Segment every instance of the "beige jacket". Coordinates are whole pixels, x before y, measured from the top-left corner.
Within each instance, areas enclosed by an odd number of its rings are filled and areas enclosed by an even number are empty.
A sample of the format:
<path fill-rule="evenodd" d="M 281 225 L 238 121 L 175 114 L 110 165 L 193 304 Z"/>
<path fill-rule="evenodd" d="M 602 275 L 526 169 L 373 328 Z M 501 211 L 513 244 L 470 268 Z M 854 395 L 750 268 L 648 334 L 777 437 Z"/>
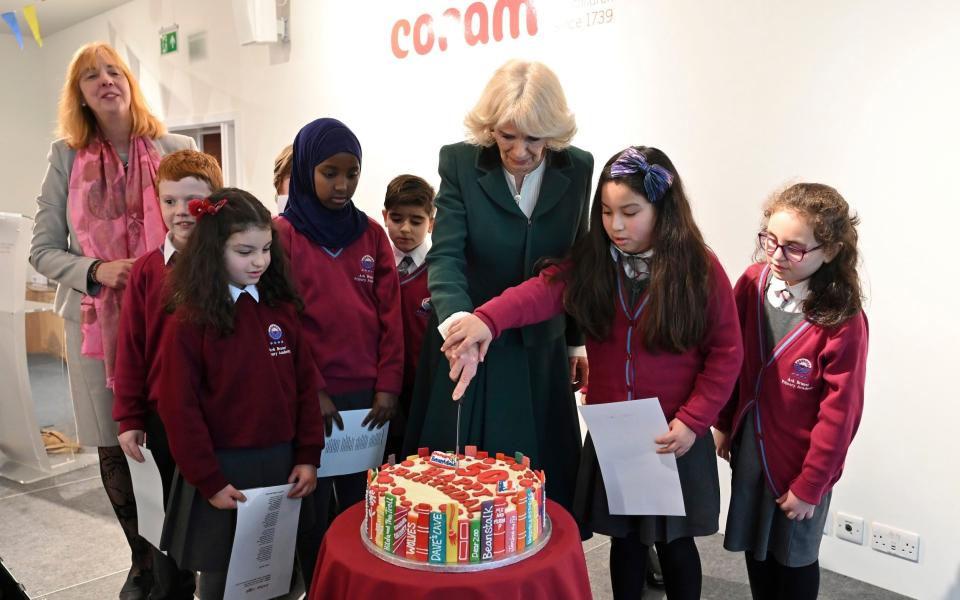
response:
<path fill-rule="evenodd" d="M 68 186 L 76 151 L 72 149 L 62 139 L 53 143 L 48 157 L 49 163 L 38 198 L 29 261 L 39 273 L 58 283 L 55 299 L 55 309 L 63 318 L 78 322 L 80 318 L 80 301 L 83 294 L 97 292 L 87 288 L 87 273 L 95 259 L 83 255 L 67 211 Z M 189 137 L 173 134 L 166 134 L 152 141 L 161 156 L 183 149 L 197 149 L 194 140 Z"/>

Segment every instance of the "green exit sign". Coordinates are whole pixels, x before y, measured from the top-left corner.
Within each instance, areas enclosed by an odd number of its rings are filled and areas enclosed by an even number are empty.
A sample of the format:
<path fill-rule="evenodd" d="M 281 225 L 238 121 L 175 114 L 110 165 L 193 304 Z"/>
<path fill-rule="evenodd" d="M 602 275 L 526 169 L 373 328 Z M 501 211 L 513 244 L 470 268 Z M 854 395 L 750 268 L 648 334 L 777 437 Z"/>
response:
<path fill-rule="evenodd" d="M 178 51 L 178 30 L 174 29 L 174 30 L 161 33 L 160 38 L 160 43 L 161 55 L 172 53 Z"/>

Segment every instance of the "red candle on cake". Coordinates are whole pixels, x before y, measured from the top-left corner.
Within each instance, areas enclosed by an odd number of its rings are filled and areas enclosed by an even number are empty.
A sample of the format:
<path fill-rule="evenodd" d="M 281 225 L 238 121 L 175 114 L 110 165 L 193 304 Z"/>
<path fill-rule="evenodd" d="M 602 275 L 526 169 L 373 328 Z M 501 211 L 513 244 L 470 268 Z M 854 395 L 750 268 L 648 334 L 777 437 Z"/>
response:
<path fill-rule="evenodd" d="M 526 546 L 527 512 L 527 504 L 526 493 L 522 491 L 516 495 L 515 501 L 517 508 L 517 552 L 523 551 Z"/>
<path fill-rule="evenodd" d="M 417 522 L 416 547 L 416 560 L 422 562 L 427 562 L 428 558 L 428 554 L 430 531 L 430 514 L 432 510 L 432 506 L 427 503 L 422 503 L 417 506 L 418 517 Z"/>
<path fill-rule="evenodd" d="M 506 518 L 505 514 L 507 501 L 502 497 L 497 497 L 494 501 L 493 530 L 493 556 L 494 560 L 502 558 L 506 550 L 506 543 L 505 539 L 506 531 Z"/>
<path fill-rule="evenodd" d="M 405 506 L 401 503 L 396 506 L 394 512 L 394 521 L 393 544 L 392 553 L 398 556 L 405 557 L 407 549 L 406 539 L 408 528 L 407 518 L 410 511 L 409 507 Z"/>

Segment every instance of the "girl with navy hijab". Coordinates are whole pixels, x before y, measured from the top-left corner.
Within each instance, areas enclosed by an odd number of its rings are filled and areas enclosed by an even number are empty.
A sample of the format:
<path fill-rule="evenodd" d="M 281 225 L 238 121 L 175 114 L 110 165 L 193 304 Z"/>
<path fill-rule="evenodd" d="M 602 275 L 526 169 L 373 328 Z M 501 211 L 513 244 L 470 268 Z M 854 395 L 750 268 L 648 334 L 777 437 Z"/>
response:
<path fill-rule="evenodd" d="M 383 426 L 393 417 L 402 383 L 403 340 L 399 282 L 391 245 L 383 228 L 357 208 L 353 200 L 361 170 L 362 151 L 358 139 L 346 125 L 333 118 L 321 118 L 306 125 L 298 132 L 293 145 L 293 164 L 287 209 L 275 220 L 281 242 L 291 261 L 292 276 L 306 305 L 302 317 L 305 335 L 327 387 L 318 395 L 328 437 L 334 425 L 343 428 L 339 410 L 370 409 L 362 424 L 371 428 Z M 316 555 L 331 514 L 337 514 L 363 498 L 365 491 L 365 473 L 319 478 L 315 499 L 317 527 L 301 536 L 299 547 L 305 581 L 310 584 Z"/>

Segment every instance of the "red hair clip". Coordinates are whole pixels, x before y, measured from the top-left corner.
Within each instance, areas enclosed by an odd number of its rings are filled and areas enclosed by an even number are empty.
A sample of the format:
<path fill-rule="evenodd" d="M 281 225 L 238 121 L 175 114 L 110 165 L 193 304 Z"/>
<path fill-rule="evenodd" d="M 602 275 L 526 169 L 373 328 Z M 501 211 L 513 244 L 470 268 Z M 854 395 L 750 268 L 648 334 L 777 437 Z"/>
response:
<path fill-rule="evenodd" d="M 211 202 L 209 198 L 191 200 L 188 204 L 188 209 L 191 215 L 198 219 L 208 214 L 216 214 L 225 205 L 227 200 L 225 198 L 215 203 Z"/>

